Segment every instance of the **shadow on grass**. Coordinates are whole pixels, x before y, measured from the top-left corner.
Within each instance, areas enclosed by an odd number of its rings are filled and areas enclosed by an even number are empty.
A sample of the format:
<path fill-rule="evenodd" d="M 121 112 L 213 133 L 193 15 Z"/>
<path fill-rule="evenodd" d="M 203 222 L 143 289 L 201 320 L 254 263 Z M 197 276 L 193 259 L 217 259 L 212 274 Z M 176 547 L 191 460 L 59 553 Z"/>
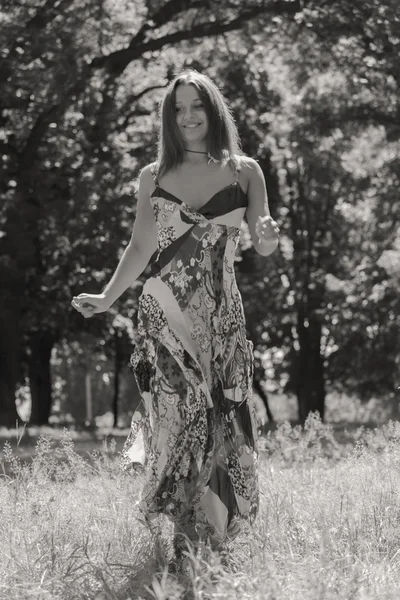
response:
<path fill-rule="evenodd" d="M 130 578 L 128 584 L 119 592 L 119 596 L 133 600 L 141 599 L 142 600 L 155 600 L 155 598 L 165 598 L 165 600 L 191 600 L 193 596 L 192 588 L 186 580 L 175 573 L 165 565 L 161 564 L 154 560 L 149 564 L 145 565 Z"/>
<path fill-rule="evenodd" d="M 125 593 L 129 594 L 132 600 L 140 597 L 144 600 L 154 600 L 154 595 L 150 594 L 149 589 L 152 590 L 152 582 L 155 575 L 156 567 L 155 563 L 153 561 L 152 563 L 145 565 L 129 580 L 129 584 L 125 590 Z"/>

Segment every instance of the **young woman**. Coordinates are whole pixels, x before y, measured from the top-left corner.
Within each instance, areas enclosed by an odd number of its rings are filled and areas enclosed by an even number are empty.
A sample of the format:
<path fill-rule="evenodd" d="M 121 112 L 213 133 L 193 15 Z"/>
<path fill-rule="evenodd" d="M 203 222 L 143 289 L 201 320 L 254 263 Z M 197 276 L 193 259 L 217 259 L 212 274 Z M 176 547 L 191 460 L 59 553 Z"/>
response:
<path fill-rule="evenodd" d="M 151 269 L 139 302 L 137 340 L 131 360 L 142 400 L 142 408 L 133 414 L 131 431 L 123 451 L 125 465 L 144 461 L 147 469 L 140 507 L 148 519 L 161 513 L 168 515 L 175 523 L 175 545 L 177 554 L 186 538 L 194 542 L 206 538 L 215 547 L 236 534 L 242 519 L 253 521 L 258 510 L 257 453 L 257 434 L 252 396 L 252 345 L 246 338 L 242 300 L 235 281 L 234 260 L 242 220 L 246 216 L 254 248 L 263 256 L 271 255 L 278 243 L 278 227 L 269 214 L 264 177 L 258 163 L 241 154 L 236 126 L 220 92 L 209 78 L 194 71 L 187 71 L 175 78 L 168 87 L 161 105 L 161 124 L 157 162 L 144 168 L 140 174 L 137 214 L 130 242 L 110 282 L 102 294 L 79 294 L 71 303 L 85 318 L 104 311 L 139 277 L 150 261 Z M 144 442 L 145 458 L 142 451 L 141 438 Z"/>

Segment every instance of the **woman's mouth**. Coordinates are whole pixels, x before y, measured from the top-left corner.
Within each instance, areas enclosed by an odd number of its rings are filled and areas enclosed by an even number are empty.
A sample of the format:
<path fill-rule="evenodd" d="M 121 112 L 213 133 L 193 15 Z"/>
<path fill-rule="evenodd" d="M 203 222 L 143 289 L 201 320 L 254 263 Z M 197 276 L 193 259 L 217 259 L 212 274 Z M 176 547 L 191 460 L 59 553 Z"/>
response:
<path fill-rule="evenodd" d="M 183 125 L 183 127 L 189 129 L 193 129 L 198 127 L 202 124 L 200 123 L 196 123 L 198 124 L 193 124 Z"/>

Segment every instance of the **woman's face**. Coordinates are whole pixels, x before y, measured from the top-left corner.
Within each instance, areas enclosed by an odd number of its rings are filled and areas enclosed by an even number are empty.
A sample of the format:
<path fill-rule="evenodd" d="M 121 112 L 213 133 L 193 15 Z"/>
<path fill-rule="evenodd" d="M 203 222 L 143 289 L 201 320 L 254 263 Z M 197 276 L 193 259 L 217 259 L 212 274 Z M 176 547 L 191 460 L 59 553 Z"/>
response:
<path fill-rule="evenodd" d="M 177 123 L 183 139 L 187 142 L 194 142 L 204 140 L 207 134 L 208 128 L 208 121 L 204 106 L 195 87 L 189 84 L 188 85 L 180 84 L 176 90 L 176 115 Z"/>

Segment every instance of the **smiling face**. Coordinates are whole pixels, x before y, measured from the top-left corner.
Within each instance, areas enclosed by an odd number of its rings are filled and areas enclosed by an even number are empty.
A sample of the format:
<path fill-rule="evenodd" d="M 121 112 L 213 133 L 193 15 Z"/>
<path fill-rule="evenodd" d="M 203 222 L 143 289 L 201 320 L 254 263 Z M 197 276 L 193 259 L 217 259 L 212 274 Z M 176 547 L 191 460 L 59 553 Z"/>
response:
<path fill-rule="evenodd" d="M 195 86 L 190 84 L 186 85 L 182 84 L 176 88 L 175 105 L 176 103 L 176 121 L 183 139 L 188 148 L 201 148 L 206 150 L 206 139 L 208 128 L 208 120 L 204 105 Z"/>
<path fill-rule="evenodd" d="M 186 162 L 195 160 L 196 154 L 189 154 L 187 150 L 204 153 L 204 156 L 198 155 L 198 161 L 204 162 L 209 152 L 216 161 L 224 161 L 228 156 L 233 158 L 241 154 L 240 142 L 236 125 L 233 117 L 225 100 L 217 86 L 205 75 L 193 70 L 186 70 L 174 78 L 167 87 L 163 98 L 160 104 L 160 124 L 158 146 L 158 153 L 159 177 L 179 167 Z"/>

